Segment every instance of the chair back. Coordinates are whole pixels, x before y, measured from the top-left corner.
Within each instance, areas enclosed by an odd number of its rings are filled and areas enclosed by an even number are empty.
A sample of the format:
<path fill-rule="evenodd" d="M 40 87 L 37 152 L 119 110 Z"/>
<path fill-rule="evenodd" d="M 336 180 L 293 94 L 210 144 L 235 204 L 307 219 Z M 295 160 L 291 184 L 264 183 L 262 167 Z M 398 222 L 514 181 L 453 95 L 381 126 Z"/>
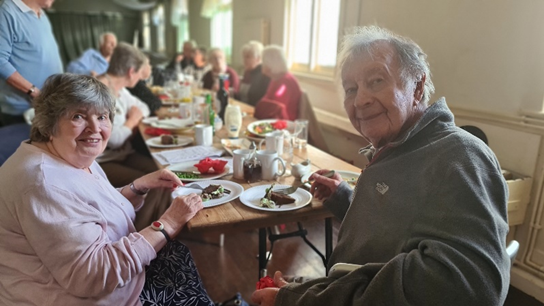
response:
<path fill-rule="evenodd" d="M 302 90 L 301 99 L 299 103 L 299 113 L 298 118 L 308 120 L 308 142 L 312 145 L 326 152 L 329 152 L 327 143 L 326 143 L 320 126 L 312 106 L 309 100 L 308 95 L 306 91 Z"/>
<path fill-rule="evenodd" d="M 520 245 L 518 241 L 514 240 L 512 240 L 507 246 L 506 251 L 510 259 L 511 265 L 512 267 L 516 257 L 519 250 Z"/>
<path fill-rule="evenodd" d="M 23 140 L 29 139 L 30 133 L 30 126 L 24 122 L 19 124 L 9 125 L 0 128 L 0 139 L 2 140 L 2 144 L 0 147 L 0 166 L 13 154 L 20 145 Z"/>

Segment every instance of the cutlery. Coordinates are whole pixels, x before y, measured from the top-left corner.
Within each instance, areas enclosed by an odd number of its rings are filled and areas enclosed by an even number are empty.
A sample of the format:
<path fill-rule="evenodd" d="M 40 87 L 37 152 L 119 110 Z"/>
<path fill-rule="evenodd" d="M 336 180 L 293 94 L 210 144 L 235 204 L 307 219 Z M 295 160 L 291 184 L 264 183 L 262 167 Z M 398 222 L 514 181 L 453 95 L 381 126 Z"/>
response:
<path fill-rule="evenodd" d="M 333 177 L 335 173 L 335 170 L 331 170 L 323 174 L 320 174 L 323 176 L 329 178 Z M 311 181 L 309 180 L 307 180 L 302 183 L 304 185 L 311 185 Z"/>
<path fill-rule="evenodd" d="M 202 191 L 207 187 L 203 187 L 195 183 L 192 183 L 194 184 L 179 186 L 180 187 L 193 189 L 197 189 Z M 230 190 L 223 187 L 223 193 L 228 194 L 232 193 L 231 192 Z"/>
<path fill-rule="evenodd" d="M 291 187 L 279 189 L 273 190 L 273 192 L 274 192 L 286 195 L 294 193 L 298 188 L 298 186 L 291 186 Z"/>
<path fill-rule="evenodd" d="M 192 183 L 194 184 L 179 186 L 180 187 L 193 189 L 204 190 L 205 188 L 195 183 Z"/>

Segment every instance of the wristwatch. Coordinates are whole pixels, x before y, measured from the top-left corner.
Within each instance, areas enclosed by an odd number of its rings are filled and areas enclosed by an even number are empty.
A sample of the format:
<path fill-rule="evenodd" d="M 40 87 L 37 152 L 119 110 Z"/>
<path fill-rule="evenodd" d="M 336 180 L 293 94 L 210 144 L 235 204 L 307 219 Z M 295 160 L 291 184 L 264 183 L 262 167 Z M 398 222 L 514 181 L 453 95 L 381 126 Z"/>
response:
<path fill-rule="evenodd" d="M 165 237 L 168 243 L 169 242 L 171 241 L 170 235 L 169 237 L 168 233 L 164 230 L 164 226 L 162 222 L 160 221 L 154 221 L 153 223 L 152 221 L 151 227 L 153 230 L 162 232 Z"/>
<path fill-rule="evenodd" d="M 32 85 L 28 91 L 27 90 L 27 95 L 32 95 L 35 91 L 36 88 L 35 85 Z"/>

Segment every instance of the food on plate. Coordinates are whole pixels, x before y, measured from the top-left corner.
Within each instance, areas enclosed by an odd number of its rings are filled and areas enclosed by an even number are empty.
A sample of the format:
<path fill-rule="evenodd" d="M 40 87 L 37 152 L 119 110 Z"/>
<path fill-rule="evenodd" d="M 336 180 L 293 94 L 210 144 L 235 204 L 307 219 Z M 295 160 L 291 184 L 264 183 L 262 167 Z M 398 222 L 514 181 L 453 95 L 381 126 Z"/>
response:
<path fill-rule="evenodd" d="M 266 134 L 276 130 L 282 130 L 286 128 L 287 126 L 287 122 L 283 120 L 278 120 L 274 122 L 269 122 L 261 123 L 255 126 L 254 129 L 257 134 Z"/>
<path fill-rule="evenodd" d="M 232 192 L 221 185 L 215 185 L 211 184 L 203 190 L 200 196 L 204 202 L 205 201 L 220 198 L 225 194 L 229 194 Z"/>
<path fill-rule="evenodd" d="M 271 200 L 272 200 L 279 206 L 286 204 L 290 204 L 295 203 L 296 200 L 290 196 L 288 195 L 275 192 L 272 191 L 270 195 Z"/>
<path fill-rule="evenodd" d="M 198 163 L 194 165 L 198 170 L 201 174 L 209 173 L 210 169 L 214 168 L 213 169 L 215 173 L 222 173 L 224 170 L 225 166 L 228 162 L 226 160 L 216 159 L 207 158 L 200 160 L 199 163 Z"/>
<path fill-rule="evenodd" d="M 348 183 L 351 187 L 355 187 L 357 183 L 358 177 L 346 177 L 342 176 L 342 179 Z"/>
<path fill-rule="evenodd" d="M 279 193 L 272 191 L 273 188 L 275 184 L 274 182 L 270 187 L 265 190 L 265 194 L 263 198 L 260 199 L 260 205 L 261 207 L 270 208 L 275 208 L 276 206 L 281 207 L 281 205 L 295 203 L 296 200 L 288 195 Z"/>
<path fill-rule="evenodd" d="M 177 135 L 161 135 L 161 144 L 166 145 L 170 145 L 174 144 L 174 145 L 178 144 L 178 139 Z"/>
<path fill-rule="evenodd" d="M 199 174 L 190 172 L 174 172 L 178 178 L 183 179 L 197 179 L 202 177 Z"/>

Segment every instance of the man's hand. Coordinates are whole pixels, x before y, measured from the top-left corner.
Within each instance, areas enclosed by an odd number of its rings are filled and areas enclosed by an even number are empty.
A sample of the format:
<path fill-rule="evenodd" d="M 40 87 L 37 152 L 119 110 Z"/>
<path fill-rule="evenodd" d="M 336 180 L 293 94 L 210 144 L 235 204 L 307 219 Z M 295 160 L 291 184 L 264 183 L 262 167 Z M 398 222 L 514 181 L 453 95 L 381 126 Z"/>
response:
<path fill-rule="evenodd" d="M 329 197 L 335 192 L 337 188 L 343 181 L 341 176 L 337 172 L 330 179 L 322 175 L 330 171 L 329 170 L 321 169 L 312 174 L 309 178 L 310 182 L 312 180 L 314 181 L 311 186 L 310 191 L 314 197 L 320 200 L 323 200 Z"/>
<path fill-rule="evenodd" d="M 272 306 L 275 304 L 276 296 L 279 292 L 280 288 L 288 284 L 283 277 L 282 273 L 280 271 L 276 271 L 274 275 L 274 283 L 278 288 L 266 288 L 257 290 L 253 293 L 251 298 L 252 302 L 258 305 L 267 306 Z"/>

